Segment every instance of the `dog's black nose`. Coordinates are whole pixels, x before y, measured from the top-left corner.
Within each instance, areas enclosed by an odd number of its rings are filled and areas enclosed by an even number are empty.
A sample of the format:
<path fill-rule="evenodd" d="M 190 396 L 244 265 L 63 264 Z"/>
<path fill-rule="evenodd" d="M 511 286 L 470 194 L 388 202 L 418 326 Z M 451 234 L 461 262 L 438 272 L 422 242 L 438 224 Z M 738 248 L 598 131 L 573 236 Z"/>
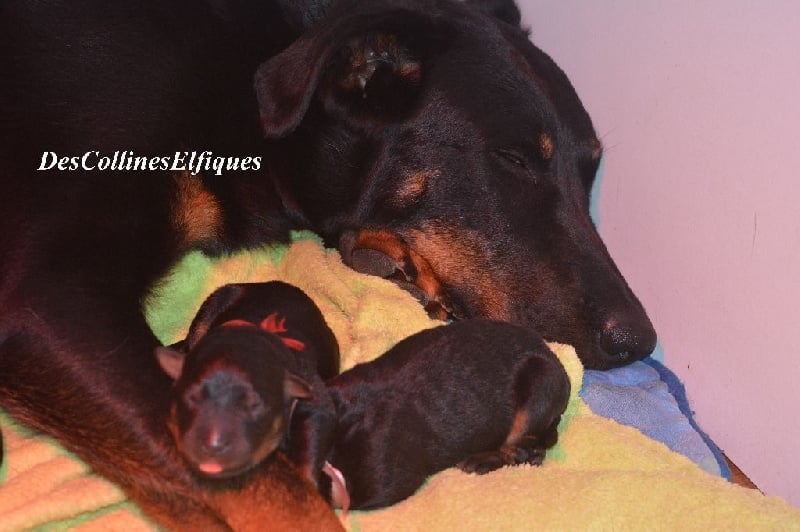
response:
<path fill-rule="evenodd" d="M 657 336 L 652 324 L 647 319 L 645 323 L 638 320 L 623 320 L 618 318 L 608 319 L 600 333 L 599 344 L 608 357 L 614 361 L 616 365 L 623 365 L 644 358 L 652 353 L 656 346 Z"/>

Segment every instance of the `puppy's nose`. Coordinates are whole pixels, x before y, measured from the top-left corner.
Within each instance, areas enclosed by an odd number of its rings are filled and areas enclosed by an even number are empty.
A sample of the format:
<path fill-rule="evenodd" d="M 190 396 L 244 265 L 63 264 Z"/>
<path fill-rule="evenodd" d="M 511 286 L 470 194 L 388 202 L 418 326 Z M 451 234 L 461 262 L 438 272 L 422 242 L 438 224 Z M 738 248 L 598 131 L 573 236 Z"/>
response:
<path fill-rule="evenodd" d="M 612 318 L 607 320 L 600 332 L 599 345 L 615 365 L 624 365 L 646 357 L 652 353 L 656 346 L 657 336 L 652 324 L 647 320 L 624 320 L 620 318 Z"/>
<path fill-rule="evenodd" d="M 206 453 L 210 456 L 218 456 L 222 454 L 230 447 L 231 441 L 222 431 L 212 430 L 205 439 L 202 444 L 203 450 Z"/>

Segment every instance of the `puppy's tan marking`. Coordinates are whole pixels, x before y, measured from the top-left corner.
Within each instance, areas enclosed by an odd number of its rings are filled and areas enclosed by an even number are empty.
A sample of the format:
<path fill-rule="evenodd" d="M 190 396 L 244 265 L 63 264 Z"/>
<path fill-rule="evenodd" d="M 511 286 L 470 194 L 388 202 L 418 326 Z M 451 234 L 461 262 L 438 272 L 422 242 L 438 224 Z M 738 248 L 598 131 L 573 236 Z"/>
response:
<path fill-rule="evenodd" d="M 269 437 L 265 438 L 257 448 L 252 451 L 252 455 L 250 461 L 251 465 L 256 465 L 262 462 L 278 448 L 284 435 L 283 424 L 283 418 L 276 415 L 268 432 Z M 311 478 L 309 473 L 308 478 Z"/>
<path fill-rule="evenodd" d="M 516 445 L 528 429 L 529 415 L 528 411 L 521 407 L 516 413 L 510 430 L 505 442 L 505 445 Z"/>
<path fill-rule="evenodd" d="M 177 196 L 172 215 L 173 226 L 182 238 L 182 246 L 189 248 L 205 242 L 212 242 L 217 239 L 222 226 L 223 218 L 221 209 L 217 200 L 211 193 L 206 190 L 199 176 L 193 176 L 187 171 L 173 174 L 177 185 Z"/>

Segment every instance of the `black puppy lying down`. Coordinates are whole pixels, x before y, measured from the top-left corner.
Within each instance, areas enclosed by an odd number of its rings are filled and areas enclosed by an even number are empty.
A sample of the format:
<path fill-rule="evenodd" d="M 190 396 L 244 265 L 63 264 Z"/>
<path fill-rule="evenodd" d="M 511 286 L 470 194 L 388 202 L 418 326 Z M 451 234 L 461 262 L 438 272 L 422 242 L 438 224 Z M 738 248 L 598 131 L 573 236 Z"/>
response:
<path fill-rule="evenodd" d="M 172 347 L 157 347 L 156 354 L 163 369 L 174 379 L 169 425 L 180 451 L 194 470 L 206 477 L 228 478 L 248 470 L 262 461 L 285 442 L 292 413 L 310 426 L 306 441 L 292 449 L 293 459 L 306 465 L 305 474 L 315 482 L 311 472 L 319 472 L 322 465 L 305 454 L 321 455 L 315 448 L 318 434 L 330 435 L 333 421 L 332 406 L 321 379 L 328 379 L 338 373 L 339 363 L 338 343 L 319 310 L 310 298 L 297 287 L 277 282 L 226 285 L 216 291 L 203 303 L 191 326 L 186 340 Z"/>
<path fill-rule="evenodd" d="M 212 294 L 199 310 L 182 349 L 157 348 L 157 354 L 164 370 L 175 379 L 170 425 L 181 452 L 196 470 L 207 477 L 228 478 L 252 468 L 283 444 L 283 448 L 312 482 L 318 485 L 336 507 L 369 508 L 391 505 L 413 494 L 429 475 L 455 465 L 468 472 L 485 473 L 508 464 L 541 464 L 546 450 L 557 442 L 557 425 L 566 407 L 571 387 L 564 368 L 536 333 L 514 325 L 486 320 L 468 320 L 421 332 L 404 340 L 382 356 L 328 380 L 328 395 L 319 377 L 330 378 L 339 361 L 338 347 L 316 306 L 299 289 L 278 282 L 261 284 L 229 285 Z M 291 337 L 274 333 L 287 332 L 282 319 L 276 321 L 274 312 L 287 316 Z M 332 481 L 320 481 L 323 470 Z"/>
<path fill-rule="evenodd" d="M 502 466 L 526 463 L 538 465 L 557 440 L 557 426 L 568 403 L 570 384 L 563 366 L 535 332 L 511 324 L 475 319 L 423 331 L 404 340 L 376 360 L 355 367 L 328 381 L 338 420 L 332 447 L 324 458 L 344 475 L 347 493 L 342 483 L 332 482 L 329 498 L 335 506 L 358 508 L 371 508 L 391 505 L 413 494 L 429 475 L 455 465 L 467 472 L 486 473 Z"/>

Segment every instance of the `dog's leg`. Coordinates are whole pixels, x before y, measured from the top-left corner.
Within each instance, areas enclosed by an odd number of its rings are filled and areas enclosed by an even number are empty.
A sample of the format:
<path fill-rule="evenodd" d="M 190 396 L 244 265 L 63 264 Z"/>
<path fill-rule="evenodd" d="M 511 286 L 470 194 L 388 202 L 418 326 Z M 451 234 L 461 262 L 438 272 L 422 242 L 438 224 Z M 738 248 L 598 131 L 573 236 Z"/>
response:
<path fill-rule="evenodd" d="M 227 490 L 215 489 L 212 495 L 211 505 L 224 516 L 232 529 L 238 532 L 261 532 L 265 530 L 290 532 L 301 531 L 339 532 L 344 529 L 331 508 L 282 453 L 276 452 L 258 470 L 247 476 L 243 486 Z"/>
<path fill-rule="evenodd" d="M 0 405 L 24 424 L 52 436 L 92 467 L 94 471 L 120 486 L 148 517 L 170 530 L 216 530 L 268 528 L 289 529 L 288 520 L 276 521 L 279 516 L 291 517 L 292 527 L 313 528 L 317 524 L 311 518 L 329 512 L 328 523 L 336 518 L 321 497 L 302 482 L 292 468 L 284 465 L 273 466 L 267 478 L 256 477 L 240 489 L 224 490 L 204 490 L 185 467 L 166 428 L 170 383 L 151 354 L 157 342 L 138 311 L 120 311 L 137 308 L 135 302 L 87 297 L 88 287 L 82 283 L 80 291 L 48 289 L 47 297 L 60 297 L 63 304 L 47 299 L 47 305 L 35 305 L 43 300 L 34 293 L 26 294 L 26 304 L 4 313 L 4 327 L 0 334 L 0 366 L 3 370 L 0 386 Z M 66 307 L 81 308 L 81 314 L 65 312 Z M 252 521 L 248 528 L 241 515 L 247 515 Z"/>
<path fill-rule="evenodd" d="M 92 467 L 94 471 L 120 486 L 147 516 L 168 529 L 227 530 L 225 522 L 208 507 L 175 453 L 164 427 L 163 418 L 169 386 L 146 359 L 147 345 L 156 343 L 154 339 L 133 327 L 116 347 L 84 338 L 82 342 L 73 341 L 43 321 L 33 309 L 13 316 L 15 322 L 25 324 L 6 333 L 0 349 L 0 362 L 5 377 L 0 381 L 0 402 L 9 413 L 23 423 L 53 437 Z"/>

